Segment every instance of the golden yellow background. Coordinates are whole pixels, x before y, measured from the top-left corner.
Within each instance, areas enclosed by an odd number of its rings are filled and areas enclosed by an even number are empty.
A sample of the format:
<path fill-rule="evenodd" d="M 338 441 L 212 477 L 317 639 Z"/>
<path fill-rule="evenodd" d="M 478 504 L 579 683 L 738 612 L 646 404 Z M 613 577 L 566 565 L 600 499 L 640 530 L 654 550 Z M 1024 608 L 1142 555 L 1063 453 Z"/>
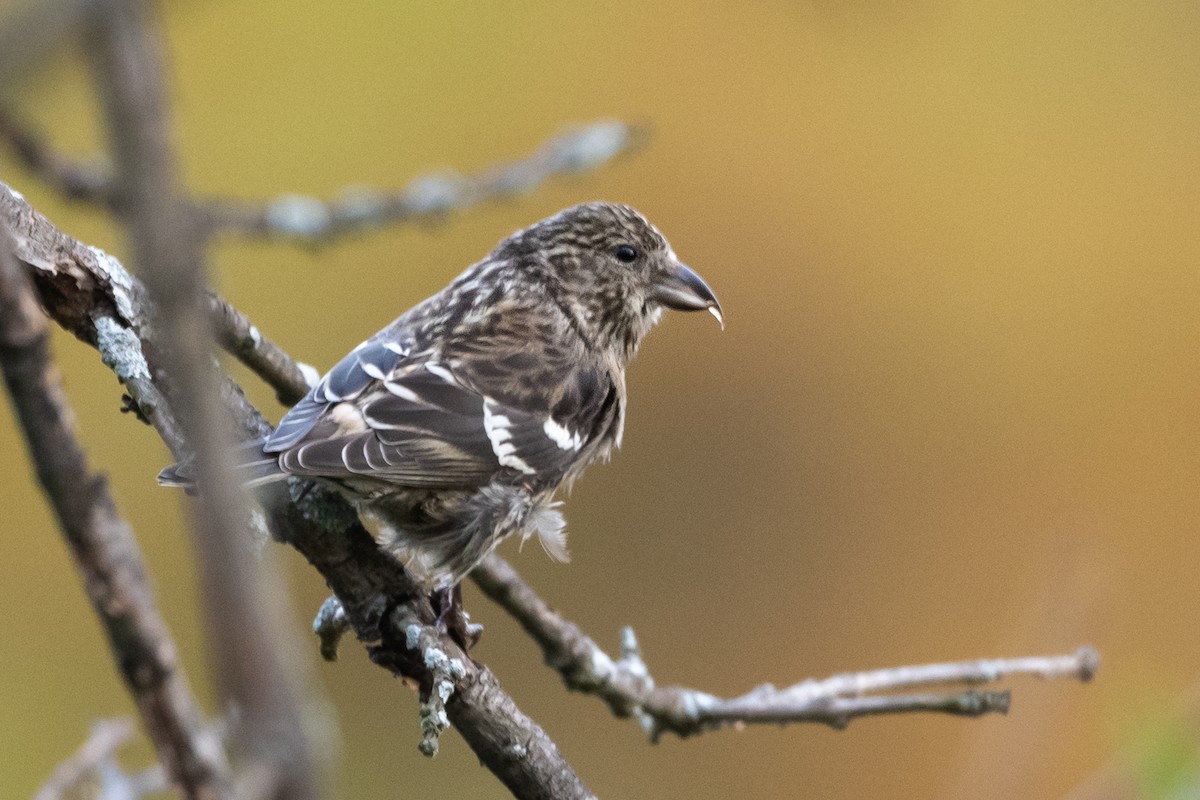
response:
<path fill-rule="evenodd" d="M 1068 652 L 1090 641 L 1105 658 L 1096 683 L 1015 681 L 1012 713 L 979 720 L 915 717 L 860 720 L 841 733 L 820 727 L 758 728 L 648 745 L 633 722 L 614 720 L 597 700 L 569 694 L 506 615 L 468 588 L 467 605 L 488 628 L 478 652 L 602 798 L 1057 798 L 1128 763 L 1137 797 L 1197 786 L 1196 729 L 1185 712 L 1200 678 L 1200 493 L 1200 272 L 1200 6 L 1184 2 L 868 2 L 444 4 L 220 2 L 170 5 L 165 14 L 178 141 L 193 190 L 255 198 L 296 191 L 327 197 L 349 183 L 393 187 L 434 166 L 471 170 L 523 154 L 566 123 L 614 116 L 652 125 L 649 148 L 591 176 L 557 181 L 524 199 L 455 216 L 440 226 L 363 235 L 324 250 L 227 240 L 214 253 L 220 289 L 296 356 L 325 369 L 354 344 L 439 287 L 510 231 L 574 202 L 603 197 L 641 207 L 718 292 L 728 315 L 724 334 L 705 316 L 669 315 L 632 368 L 626 445 L 610 466 L 594 468 L 567 503 L 574 563 L 560 567 L 534 548 L 502 550 L 550 602 L 614 649 L 620 625 L 635 626 L 655 677 L 724 694 L 847 670 L 970 657 Z M 0 797 L 26 797 L 85 736 L 91 719 L 132 712 L 8 414 L 0 413 L 0 565 L 5 619 L 0 674 Z M 191 546 L 180 524 L 180 497 L 153 485 L 166 454 L 151 431 L 118 412 L 120 388 L 90 350 L 62 335 L 55 340 L 84 439 L 136 529 L 193 681 L 212 710 Z M 436 761 L 419 756 L 415 698 L 348 642 L 341 663 L 316 666 L 341 722 L 340 797 L 504 797 L 461 740 L 448 735 Z M 61 59 L 21 90 L 20 107 L 66 152 L 88 156 L 103 144 L 84 58 Z M 0 175 L 70 233 L 121 255 L 125 244 L 100 212 L 63 203 L 4 155 Z M 294 585 L 293 618 L 302 631 L 325 594 L 320 578 L 293 553 L 280 551 Z M 276 417 L 268 391 L 253 394 Z"/>

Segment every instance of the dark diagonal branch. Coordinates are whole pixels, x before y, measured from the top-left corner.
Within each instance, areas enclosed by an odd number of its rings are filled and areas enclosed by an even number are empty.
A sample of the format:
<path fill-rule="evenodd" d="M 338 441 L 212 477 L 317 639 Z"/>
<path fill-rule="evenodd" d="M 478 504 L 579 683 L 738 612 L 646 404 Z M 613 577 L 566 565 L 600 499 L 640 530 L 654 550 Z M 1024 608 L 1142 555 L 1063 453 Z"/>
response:
<path fill-rule="evenodd" d="M 133 534 L 117 511 L 104 479 L 90 472 L 71 423 L 73 416 L 49 357 L 47 328 L 25 271 L 14 258 L 6 219 L 0 222 L 0 363 L 41 481 L 80 570 L 89 599 L 102 622 L 119 667 L 163 764 L 188 797 L 210 800 L 229 796 L 229 774 L 220 743 L 206 733 L 166 624 L 157 610 Z"/>
<path fill-rule="evenodd" d="M 296 484 L 294 502 L 283 489 L 260 498 L 272 536 L 293 546 L 321 573 L 342 604 L 347 619 L 375 662 L 419 687 L 424 699 L 434 687 L 429 661 L 440 661 L 437 655 L 457 660 L 463 668 L 443 706 L 449 719 L 485 765 L 518 797 L 551 800 L 573 800 L 593 797 L 542 729 L 519 709 L 488 668 L 468 658 L 444 635 L 436 648 L 423 647 L 419 636 L 409 648 L 409 630 L 431 626 L 435 617 L 420 583 L 378 548 L 351 508 L 334 494 Z M 139 335 L 149 315 L 144 289 L 116 260 L 61 233 L 4 184 L 0 182 L 0 223 L 13 226 L 18 258 L 35 281 L 43 308 L 62 326 L 101 351 L 102 360 L 113 369 L 138 404 L 161 400 Z M 244 397 L 230 389 L 225 406 L 240 431 L 264 430 L 265 422 Z M 147 413 L 171 448 L 178 451 L 181 442 L 167 407 Z"/>
<path fill-rule="evenodd" d="M 541 646 L 548 664 L 559 671 L 569 688 L 601 697 L 619 717 L 638 716 L 653 740 L 666 731 L 686 736 L 731 725 L 749 723 L 819 722 L 840 728 L 856 717 L 921 711 L 967 716 L 1008 711 L 1009 692 L 960 691 L 907 694 L 880 694 L 913 688 L 952 684 L 975 685 L 994 682 L 1012 674 L 1090 681 L 1098 668 L 1100 658 L 1091 647 L 1083 647 L 1070 656 L 989 660 L 915 666 L 840 675 L 819 681 L 809 680 L 781 690 L 767 684 L 737 698 L 723 699 L 701 691 L 677 686 L 658 687 L 647 670 L 631 628 L 623 630 L 621 658 L 613 660 L 575 624 L 563 619 L 526 585 L 511 565 L 493 553 L 471 576 L 486 594 L 512 614 Z"/>

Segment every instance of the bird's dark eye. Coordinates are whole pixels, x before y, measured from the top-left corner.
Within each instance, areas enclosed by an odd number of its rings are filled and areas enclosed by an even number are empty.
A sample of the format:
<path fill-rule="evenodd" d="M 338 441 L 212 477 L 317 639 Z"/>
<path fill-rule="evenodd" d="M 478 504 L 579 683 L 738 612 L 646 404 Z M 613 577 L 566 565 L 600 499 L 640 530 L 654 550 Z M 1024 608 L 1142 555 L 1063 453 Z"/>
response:
<path fill-rule="evenodd" d="M 624 263 L 631 263 L 637 259 L 638 255 L 638 251 L 632 246 L 628 244 L 621 244 L 616 247 L 613 252 L 615 257 L 620 261 Z"/>

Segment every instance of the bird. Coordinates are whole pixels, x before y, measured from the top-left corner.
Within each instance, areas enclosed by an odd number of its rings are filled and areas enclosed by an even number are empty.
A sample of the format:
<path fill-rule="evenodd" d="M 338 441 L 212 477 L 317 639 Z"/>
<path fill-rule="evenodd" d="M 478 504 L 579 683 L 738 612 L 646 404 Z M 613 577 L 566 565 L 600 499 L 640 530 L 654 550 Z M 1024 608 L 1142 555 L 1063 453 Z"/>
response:
<path fill-rule="evenodd" d="M 505 538 L 537 538 L 551 558 L 567 562 L 565 523 L 556 494 L 571 487 L 589 465 L 609 458 L 622 441 L 627 406 L 626 367 L 665 309 L 710 312 L 724 328 L 722 307 L 704 279 L 679 260 L 666 238 L 639 212 L 624 204 L 593 202 L 572 206 L 511 235 L 445 287 L 354 348 L 312 387 L 267 437 L 249 444 L 249 457 L 238 467 L 248 488 L 294 477 L 331 485 L 379 525 L 379 545 L 409 566 L 432 592 L 451 590 Z M 162 471 L 160 484 L 187 485 L 187 470 L 177 466 Z"/>

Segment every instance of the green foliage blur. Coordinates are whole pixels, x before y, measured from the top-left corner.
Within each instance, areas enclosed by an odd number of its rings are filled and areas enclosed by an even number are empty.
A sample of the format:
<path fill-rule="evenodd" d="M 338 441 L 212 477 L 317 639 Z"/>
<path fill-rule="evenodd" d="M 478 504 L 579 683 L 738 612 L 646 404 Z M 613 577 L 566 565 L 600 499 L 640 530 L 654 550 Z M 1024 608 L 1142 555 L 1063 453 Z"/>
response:
<path fill-rule="evenodd" d="M 395 187 L 430 169 L 472 170 L 523 154 L 567 123 L 613 117 L 650 124 L 650 146 L 606 169 L 429 226 L 361 235 L 324 250 L 224 239 L 212 262 L 223 293 L 295 355 L 321 369 L 522 226 L 576 201 L 611 198 L 641 207 L 716 290 L 727 313 L 724 334 L 706 317 L 669 315 L 632 368 L 626 445 L 609 466 L 593 468 L 566 503 L 573 563 L 558 566 L 534 548 L 503 550 L 549 601 L 607 646 L 633 624 L 655 677 L 725 694 L 848 670 L 973 657 L 1069 652 L 1090 641 L 1105 659 L 1095 684 L 1015 682 L 1012 713 L 982 720 L 918 717 L 864 720 L 839 733 L 812 726 L 725 732 L 649 747 L 633 722 L 614 720 L 597 700 L 568 695 L 521 631 L 469 587 L 466 604 L 487 629 L 478 652 L 600 796 L 614 798 L 1055 798 L 1104 778 L 1102 767 L 1134 763 L 1130 797 L 1185 796 L 1196 781 L 1197 724 L 1189 708 L 1200 674 L 1199 536 L 1200 256 L 1200 6 L 1190 3 L 868 2 L 433 4 L 220 2 L 169 4 L 163 16 L 173 79 L 175 132 L 194 191 L 258 199 L 294 191 L 328 198 L 347 185 Z M 7 610 L 0 673 L 0 797 L 27 797 L 79 743 L 95 718 L 133 713 L 6 413 L 1 413 L 0 578 Z M 178 497 L 153 483 L 168 456 L 151 431 L 119 412 L 120 388 L 89 349 L 62 335 L 54 341 L 84 439 L 136 530 L 195 687 L 214 714 L 192 556 Z M 339 663 L 316 665 L 341 727 L 340 797 L 504 797 L 461 740 L 448 736 L 436 761 L 420 757 L 414 696 L 347 643 Z M 89 158 L 104 145 L 85 59 L 78 52 L 55 62 L 22 90 L 18 105 L 63 151 Z M 64 203 L 0 154 L 0 175 L 69 233 L 121 256 L 126 244 L 100 211 Z M 293 587 L 295 628 L 302 631 L 326 593 L 318 575 L 281 549 Z M 270 392 L 254 385 L 253 399 L 277 417 Z M 127 752 L 131 766 L 150 757 L 145 745 Z"/>

